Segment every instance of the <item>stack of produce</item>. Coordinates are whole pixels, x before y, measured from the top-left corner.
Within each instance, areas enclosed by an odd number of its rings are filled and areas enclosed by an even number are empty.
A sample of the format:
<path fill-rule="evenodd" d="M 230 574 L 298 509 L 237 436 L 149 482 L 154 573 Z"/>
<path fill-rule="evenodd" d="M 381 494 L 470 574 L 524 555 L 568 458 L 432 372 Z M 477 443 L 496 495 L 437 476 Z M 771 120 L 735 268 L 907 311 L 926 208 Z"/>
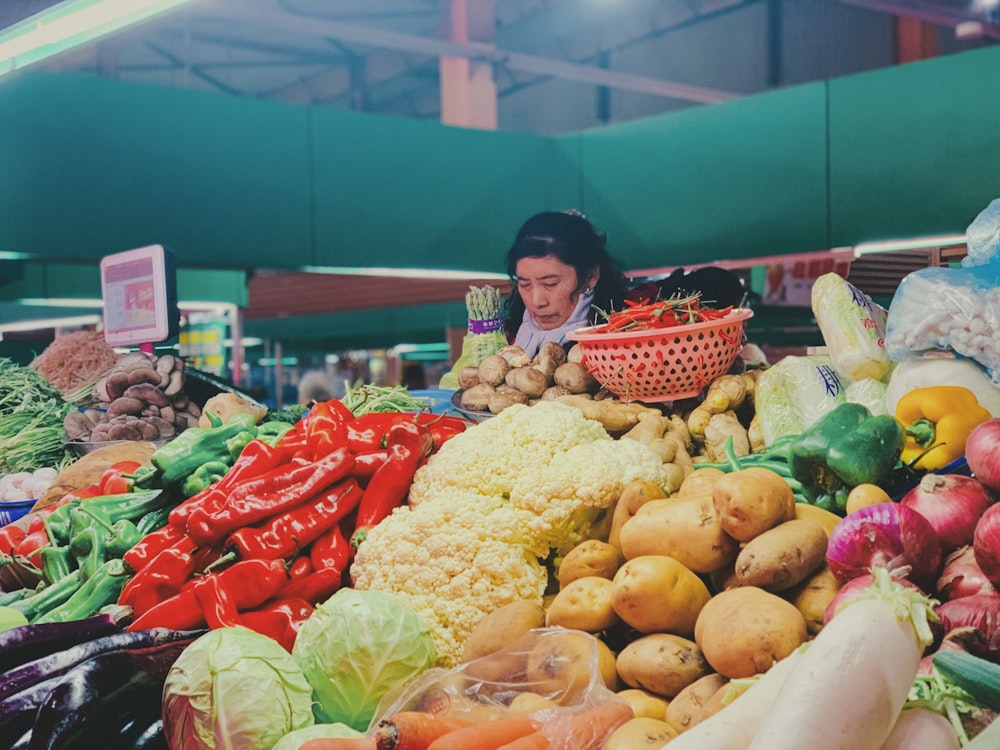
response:
<path fill-rule="evenodd" d="M 0 359 L 0 474 L 14 473 L 48 467 L 61 468 L 72 461 L 73 456 L 64 444 L 63 420 L 73 407 L 63 398 L 59 390 L 50 384 L 32 368 L 19 365 L 8 359 Z"/>

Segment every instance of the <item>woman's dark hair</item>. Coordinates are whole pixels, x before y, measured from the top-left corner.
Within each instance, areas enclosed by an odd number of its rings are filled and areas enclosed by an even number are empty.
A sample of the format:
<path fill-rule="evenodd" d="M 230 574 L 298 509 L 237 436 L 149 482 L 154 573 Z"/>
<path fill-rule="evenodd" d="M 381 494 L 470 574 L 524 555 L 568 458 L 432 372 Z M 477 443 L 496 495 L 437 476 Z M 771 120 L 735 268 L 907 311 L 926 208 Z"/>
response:
<path fill-rule="evenodd" d="M 606 236 L 600 232 L 578 211 L 539 213 L 531 217 L 521 226 L 507 255 L 507 272 L 513 282 L 511 294 L 507 301 L 506 326 L 509 335 L 514 335 L 521 323 L 525 308 L 516 283 L 516 267 L 519 260 L 528 257 L 543 257 L 551 255 L 575 269 L 578 280 L 577 292 L 582 291 L 592 270 L 599 268 L 599 278 L 595 288 L 593 306 L 606 312 L 622 307 L 628 286 L 627 281 L 617 262 L 605 249 Z M 595 310 L 590 318 L 592 323 L 598 322 L 599 313 Z"/>

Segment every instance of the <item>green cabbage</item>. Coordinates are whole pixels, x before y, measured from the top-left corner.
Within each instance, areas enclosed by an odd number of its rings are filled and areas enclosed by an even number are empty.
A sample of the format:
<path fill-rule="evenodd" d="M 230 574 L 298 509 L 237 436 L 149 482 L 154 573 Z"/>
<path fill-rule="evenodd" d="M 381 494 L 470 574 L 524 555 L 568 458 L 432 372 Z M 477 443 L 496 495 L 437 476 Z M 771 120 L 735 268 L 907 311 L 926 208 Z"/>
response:
<path fill-rule="evenodd" d="M 168 671 L 163 693 L 164 733 L 170 750 L 269 750 L 290 731 L 313 724 L 310 686 L 292 656 L 273 639 L 241 626 L 215 629 L 199 637 L 184 650 Z"/>
<path fill-rule="evenodd" d="M 435 663 L 436 654 L 429 630 L 404 599 L 397 595 L 381 591 L 344 588 L 316 607 L 297 635 L 292 654 L 313 690 L 316 721 L 326 723 L 342 722 L 360 731 L 367 728 L 383 696 L 391 689 L 396 689 Z"/>
<path fill-rule="evenodd" d="M 274 746 L 272 750 L 298 750 L 306 742 L 313 739 L 340 738 L 355 738 L 363 736 L 362 733 L 341 723 L 332 724 L 314 724 L 310 726 L 295 730 L 286 735 Z"/>

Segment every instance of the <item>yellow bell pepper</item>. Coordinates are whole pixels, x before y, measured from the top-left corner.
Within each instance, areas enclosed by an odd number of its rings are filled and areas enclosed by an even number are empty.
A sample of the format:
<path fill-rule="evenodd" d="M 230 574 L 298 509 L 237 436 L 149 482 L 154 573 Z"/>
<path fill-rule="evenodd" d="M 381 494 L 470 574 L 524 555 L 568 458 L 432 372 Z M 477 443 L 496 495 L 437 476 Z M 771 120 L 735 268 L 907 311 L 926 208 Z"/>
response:
<path fill-rule="evenodd" d="M 984 408 L 971 390 L 962 386 L 941 385 L 914 389 L 903 395 L 897 403 L 895 416 L 903 428 L 905 435 L 905 443 L 900 458 L 903 463 L 912 464 L 915 468 L 932 471 L 943 467 L 964 455 L 967 437 L 977 425 L 992 418 L 991 413 Z"/>

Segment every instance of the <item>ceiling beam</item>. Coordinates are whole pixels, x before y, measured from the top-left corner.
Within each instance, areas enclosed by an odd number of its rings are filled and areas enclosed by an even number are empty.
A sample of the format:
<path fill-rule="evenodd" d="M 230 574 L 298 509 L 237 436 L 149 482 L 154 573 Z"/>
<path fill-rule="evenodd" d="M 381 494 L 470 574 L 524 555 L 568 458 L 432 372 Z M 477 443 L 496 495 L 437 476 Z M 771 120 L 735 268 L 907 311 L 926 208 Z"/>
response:
<path fill-rule="evenodd" d="M 254 12 L 252 22 L 271 28 L 316 37 L 334 39 L 432 57 L 450 56 L 491 63 L 515 70 L 567 79 L 589 84 L 708 104 L 728 101 L 737 97 L 736 93 L 650 77 L 614 71 L 500 49 L 493 45 L 477 42 L 455 42 L 444 39 L 394 32 L 361 25 L 311 18 L 297 18 L 287 14 Z M 223 15 L 229 20 L 247 22 L 246 6 L 226 0 L 215 0 L 195 7 L 199 13 L 215 13 Z"/>

